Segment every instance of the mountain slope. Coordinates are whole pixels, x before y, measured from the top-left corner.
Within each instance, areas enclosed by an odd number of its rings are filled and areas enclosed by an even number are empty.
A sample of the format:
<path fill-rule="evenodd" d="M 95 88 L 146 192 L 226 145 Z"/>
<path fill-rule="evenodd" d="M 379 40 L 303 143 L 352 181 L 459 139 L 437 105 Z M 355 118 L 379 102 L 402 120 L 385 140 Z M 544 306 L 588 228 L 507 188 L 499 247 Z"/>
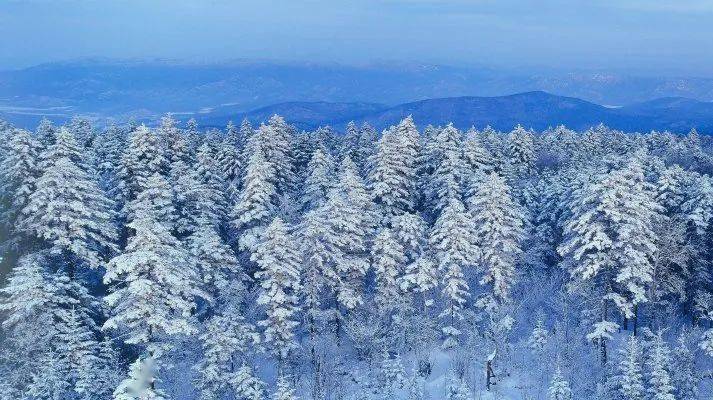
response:
<path fill-rule="evenodd" d="M 398 122 L 410 114 L 419 126 L 452 124 L 461 129 L 467 129 L 472 126 L 482 128 L 488 125 L 500 130 L 509 130 L 518 124 L 538 130 L 562 124 L 577 130 L 583 130 L 601 123 L 625 131 L 669 130 L 684 133 L 694 127 L 703 133 L 713 133 L 713 104 L 686 99 L 662 99 L 621 108 L 610 108 L 575 98 L 552 95 L 540 91 L 495 97 L 464 97 L 429 99 L 386 108 L 377 104 L 363 103 L 293 102 L 261 108 L 247 113 L 208 114 L 200 116 L 198 122 L 205 126 L 224 126 L 229 119 L 239 120 L 245 117 L 254 122 L 266 121 L 272 114 L 280 114 L 288 121 L 303 129 L 313 129 L 321 125 L 330 125 L 342 129 L 347 121 L 367 122 L 380 130 Z"/>
<path fill-rule="evenodd" d="M 655 98 L 677 96 L 707 101 L 713 99 L 713 78 L 638 77 L 612 73 L 520 70 L 479 66 L 452 66 L 398 63 L 386 63 L 357 66 L 330 64 L 243 60 L 225 63 L 202 64 L 160 60 L 85 60 L 63 63 L 51 63 L 13 71 L 0 71 L 0 116 L 16 123 L 32 124 L 48 113 L 60 121 L 75 113 L 98 119 L 154 119 L 169 111 L 181 117 L 223 110 L 235 114 L 275 104 L 297 101 L 343 103 L 348 102 L 396 105 L 420 100 L 464 96 L 493 96 L 539 90 L 608 105 L 623 105 Z"/>
<path fill-rule="evenodd" d="M 539 130 L 555 125 L 562 124 L 577 129 L 583 129 L 601 122 L 615 126 L 627 126 L 635 122 L 628 116 L 615 113 L 605 107 L 579 99 L 552 95 L 541 91 L 537 91 L 498 97 L 465 97 L 434 99 L 403 104 L 369 116 L 363 119 L 379 128 L 395 124 L 405 116 L 412 115 L 416 123 L 440 125 L 452 122 L 457 128 L 466 129 L 471 126 L 482 127 L 489 125 L 497 129 L 508 130 L 518 123 L 524 126 Z"/>

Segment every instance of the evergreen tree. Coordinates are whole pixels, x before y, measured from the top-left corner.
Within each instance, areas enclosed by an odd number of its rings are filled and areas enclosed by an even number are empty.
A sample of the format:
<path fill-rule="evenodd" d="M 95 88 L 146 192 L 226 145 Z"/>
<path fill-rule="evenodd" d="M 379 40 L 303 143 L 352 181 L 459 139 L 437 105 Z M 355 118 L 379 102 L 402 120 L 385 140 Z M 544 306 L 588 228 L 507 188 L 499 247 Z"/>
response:
<path fill-rule="evenodd" d="M 469 209 L 474 221 L 476 237 L 480 254 L 479 263 L 484 274 L 480 283 L 486 285 L 492 285 L 492 297 L 499 302 L 506 301 L 516 278 L 516 273 L 515 269 L 517 258 L 521 252 L 520 245 L 523 235 L 523 223 L 524 217 L 519 208 L 510 195 L 508 185 L 496 174 L 492 173 L 485 177 L 475 175 L 482 179 L 474 179 L 470 186 L 468 196 Z"/>
<path fill-rule="evenodd" d="M 163 390 L 155 388 L 156 383 L 160 382 L 156 375 L 158 369 L 155 360 L 149 357 L 144 358 L 138 358 L 135 362 L 130 365 L 129 370 L 128 377 L 122 381 L 113 393 L 114 400 L 156 400 L 169 399 Z"/>
<path fill-rule="evenodd" d="M 651 348 L 651 353 L 646 361 L 647 372 L 646 377 L 646 381 L 647 391 L 651 400 L 675 400 L 674 391 L 669 370 L 671 361 L 670 356 L 670 350 L 664 341 L 660 332 L 654 338 L 653 344 Z"/>
<path fill-rule="evenodd" d="M 44 116 L 36 128 L 35 133 L 36 139 L 44 150 L 55 143 L 55 136 L 57 132 L 57 129 L 50 120 L 45 117 Z"/>
<path fill-rule="evenodd" d="M 254 376 L 253 369 L 244 363 L 236 372 L 231 382 L 231 392 L 237 399 L 246 400 L 264 400 L 266 397 L 266 384 Z"/>
<path fill-rule="evenodd" d="M 470 289 L 465 276 L 465 270 L 474 266 L 478 257 L 478 248 L 475 242 L 475 227 L 463 204 L 458 199 L 452 199 L 436 221 L 430 235 L 430 241 L 442 278 L 442 293 L 445 303 L 444 309 L 440 315 L 444 320 L 444 326 L 442 330 L 445 337 L 444 342 L 444 348 L 450 348 L 456 345 L 461 332 L 457 327 L 463 318 L 462 311 L 469 296 Z"/>
<path fill-rule="evenodd" d="M 205 323 L 205 328 L 200 338 L 202 344 L 203 356 L 196 369 L 199 374 L 196 384 L 201 392 L 201 398 L 206 400 L 220 398 L 233 391 L 233 384 L 243 378 L 245 371 L 240 372 L 240 367 L 245 361 L 245 356 L 251 348 L 260 342 L 259 336 L 252 326 L 239 314 L 234 301 L 229 304 L 222 313 L 211 316 Z"/>
<path fill-rule="evenodd" d="M 652 190 L 645 181 L 641 163 L 635 158 L 622 168 L 607 173 L 597 182 L 589 183 L 576 190 L 575 199 L 571 204 L 571 215 L 566 223 L 563 243 L 559 247 L 559 252 L 564 258 L 573 279 L 578 284 L 589 284 L 599 291 L 602 310 L 601 321 L 609 321 L 606 311 L 608 302 L 612 301 L 626 318 L 634 318 L 637 305 L 647 301 L 646 292 L 647 286 L 652 280 L 652 255 L 657 249 L 652 225 L 656 221 L 660 208 L 653 200 Z"/>
<path fill-rule="evenodd" d="M 335 268 L 340 278 L 337 296 L 339 303 L 348 310 L 352 310 L 357 306 L 363 303 L 362 295 L 364 278 L 369 268 L 368 248 L 375 223 L 374 207 L 364 183 L 358 173 L 356 165 L 347 157 L 342 162 L 337 184 L 334 190 L 329 193 L 326 206 L 327 212 L 331 217 L 329 223 L 333 226 L 340 239 L 336 249 L 340 252 Z"/>
<path fill-rule="evenodd" d="M 572 400 L 573 398 L 571 389 L 569 383 L 562 375 L 560 367 L 558 365 L 552 378 L 548 391 L 548 396 L 549 400 Z"/>
<path fill-rule="evenodd" d="M 78 148 L 72 134 L 63 128 L 57 136 L 56 142 L 43 155 L 46 168 L 35 184 L 35 190 L 30 196 L 23 212 L 26 217 L 21 223 L 21 227 L 24 231 L 33 233 L 38 239 L 45 240 L 55 251 L 69 254 L 92 267 L 97 267 L 105 255 L 115 251 L 116 232 L 113 223 L 112 203 L 106 196 L 81 162 L 82 150 Z"/>
<path fill-rule="evenodd" d="M 512 171 L 515 175 L 515 177 L 520 177 L 525 175 L 531 173 L 534 167 L 535 158 L 534 153 L 534 146 L 532 134 L 524 129 L 522 126 L 518 125 L 508 136 L 508 158 L 513 170 Z"/>
<path fill-rule="evenodd" d="M 645 397 L 642 372 L 641 363 L 641 350 L 640 345 L 635 336 L 630 336 L 625 345 L 620 351 L 621 359 L 619 366 L 619 389 L 620 395 L 627 399 L 636 400 L 643 400 Z"/>
<path fill-rule="evenodd" d="M 226 128 L 226 133 L 224 139 L 220 144 L 216 156 L 216 162 L 221 175 L 225 182 L 238 184 L 244 167 L 244 160 L 242 157 L 242 152 L 246 144 L 247 140 L 242 129 L 235 126 L 230 120 Z"/>
<path fill-rule="evenodd" d="M 131 131 L 129 135 L 127 147 L 123 155 L 119 175 L 121 182 L 121 192 L 125 203 L 135 199 L 139 192 L 145 188 L 147 180 L 155 174 L 167 175 L 169 168 L 169 162 L 166 157 L 164 147 L 156 133 L 142 125 Z"/>
<path fill-rule="evenodd" d="M 294 337 L 294 328 L 300 324 L 295 320 L 299 311 L 298 300 L 298 294 L 301 290 L 300 285 L 298 250 L 281 219 L 276 218 L 264 232 L 261 240 L 251 258 L 260 267 L 260 271 L 255 274 L 260 283 L 261 291 L 256 303 L 266 307 L 267 318 L 258 324 L 265 327 L 265 342 L 271 347 L 278 358 L 282 361 L 296 345 Z"/>
<path fill-rule="evenodd" d="M 3 143 L 5 150 L 0 162 L 0 168 L 3 172 L 3 178 L 0 182 L 0 204 L 2 208 L 0 212 L 0 223 L 5 226 L 8 231 L 15 231 L 18 220 L 23 220 L 27 215 L 22 213 L 30 200 L 30 195 L 34 192 L 36 179 L 40 176 L 41 171 L 39 165 L 39 145 L 27 130 L 14 130 L 8 136 L 8 141 Z"/>
<path fill-rule="evenodd" d="M 369 183 L 374 201 L 385 218 L 413 210 L 416 198 L 416 182 L 417 160 L 420 144 L 420 138 L 411 117 L 407 117 L 399 125 L 384 132 L 378 143 L 376 152 L 370 162 L 371 166 L 369 178 Z"/>
<path fill-rule="evenodd" d="M 134 232 L 123 253 L 115 257 L 107 264 L 104 283 L 112 286 L 112 292 L 104 298 L 112 311 L 111 316 L 104 324 L 104 329 L 118 329 L 123 332 L 126 344 L 147 345 L 152 358 L 160 354 L 167 344 L 160 342 L 162 335 L 189 334 L 196 332 L 190 317 L 196 306 L 196 297 L 207 297 L 198 284 L 198 274 L 191 258 L 166 226 L 164 216 L 171 213 L 172 205 L 162 199 L 170 198 L 166 193 L 169 189 L 164 178 L 156 173 L 146 181 L 146 187 L 132 204 L 134 218 L 127 226 Z"/>
<path fill-rule="evenodd" d="M 290 382 L 287 378 L 280 374 L 277 381 L 276 390 L 273 396 L 272 395 L 272 400 L 297 400 L 298 398 L 295 393 L 295 390 Z"/>
<path fill-rule="evenodd" d="M 399 309 L 402 305 L 403 299 L 399 289 L 399 277 L 402 273 L 402 268 L 406 261 L 403 247 L 398 241 L 390 228 L 384 228 L 375 238 L 373 243 L 372 250 L 373 267 L 376 275 L 376 288 L 375 301 L 381 313 L 387 315 Z"/>
<path fill-rule="evenodd" d="M 542 355 L 548 340 L 548 332 L 544 325 L 543 317 L 539 317 L 533 330 L 528 340 L 528 345 L 530 349 L 534 354 L 538 356 Z"/>
<path fill-rule="evenodd" d="M 695 364 L 695 358 L 688 345 L 688 335 L 685 330 L 678 338 L 678 346 L 674 349 L 674 353 L 672 358 L 671 377 L 674 388 L 674 394 L 676 399 L 685 400 L 693 400 L 698 398 L 698 379 Z"/>
<path fill-rule="evenodd" d="M 327 195 L 332 186 L 333 162 L 331 157 L 319 148 L 314 152 L 308 165 L 309 175 L 305 182 L 304 194 L 302 199 L 303 209 L 307 210 L 311 210 L 323 205 L 327 199 Z"/>
<path fill-rule="evenodd" d="M 250 156 L 243 182 L 243 186 L 240 196 L 231 213 L 232 225 L 241 232 L 239 244 L 242 250 L 249 250 L 254 248 L 263 229 L 272 221 L 277 208 L 277 191 L 273 164 L 265 158 L 265 154 L 259 148 Z"/>

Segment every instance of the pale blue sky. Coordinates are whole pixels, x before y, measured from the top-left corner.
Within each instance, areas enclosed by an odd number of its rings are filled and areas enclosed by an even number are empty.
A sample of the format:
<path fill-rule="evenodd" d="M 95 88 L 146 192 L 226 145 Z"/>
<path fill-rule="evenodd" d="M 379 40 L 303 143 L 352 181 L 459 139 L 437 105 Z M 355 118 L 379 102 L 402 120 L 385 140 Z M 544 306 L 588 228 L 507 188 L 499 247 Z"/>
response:
<path fill-rule="evenodd" d="M 447 64 L 474 64 L 595 69 L 613 69 L 639 73 L 663 73 L 713 76 L 713 0 L 601 0 L 551 0 L 529 1 L 503 0 L 370 0 L 352 1 L 330 0 L 293 1 L 167 0 L 0 0 L 0 68 L 13 68 L 51 61 L 84 57 L 139 58 L 149 57 L 206 60 L 253 58 L 350 63 L 366 63 L 382 60 L 417 61 Z"/>

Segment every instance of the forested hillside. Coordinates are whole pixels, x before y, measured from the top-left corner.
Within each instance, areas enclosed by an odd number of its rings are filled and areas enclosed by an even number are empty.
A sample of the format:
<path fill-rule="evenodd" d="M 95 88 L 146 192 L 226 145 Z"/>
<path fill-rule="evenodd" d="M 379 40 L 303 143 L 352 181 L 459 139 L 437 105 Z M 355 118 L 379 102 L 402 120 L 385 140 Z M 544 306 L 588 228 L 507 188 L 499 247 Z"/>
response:
<path fill-rule="evenodd" d="M 0 123 L 0 266 L 0 399 L 224 399 L 247 400 L 495 399 L 708 400 L 713 396 L 713 139 L 692 131 L 685 136 L 662 132 L 630 134 L 600 126 L 579 133 L 562 126 L 536 133 L 517 126 L 509 133 L 490 129 L 461 131 L 453 126 L 416 126 L 410 116 L 382 132 L 350 122 L 343 133 L 327 127 L 310 132 L 299 131 L 276 114 L 259 126 L 229 124 L 224 130 L 200 131 L 193 119 L 183 124 L 166 115 L 156 129 L 141 125 L 95 127 L 79 117 L 60 127 L 44 119 L 34 132 Z"/>

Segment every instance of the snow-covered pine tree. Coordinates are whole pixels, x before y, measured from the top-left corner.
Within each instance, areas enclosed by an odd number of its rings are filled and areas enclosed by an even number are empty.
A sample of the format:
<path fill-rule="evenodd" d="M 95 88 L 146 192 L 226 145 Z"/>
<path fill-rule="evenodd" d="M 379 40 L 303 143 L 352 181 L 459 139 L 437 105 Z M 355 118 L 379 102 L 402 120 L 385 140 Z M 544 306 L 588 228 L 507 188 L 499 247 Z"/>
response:
<path fill-rule="evenodd" d="M 415 205 L 417 180 L 416 174 L 417 168 L 417 160 L 420 149 L 420 138 L 411 117 L 407 117 L 398 126 L 392 127 L 385 131 L 378 143 L 376 152 L 370 161 L 369 184 L 374 201 L 384 218 L 388 220 L 391 216 L 400 214 L 404 212 L 412 211 Z"/>
<path fill-rule="evenodd" d="M 645 387 L 644 389 L 641 361 L 641 347 L 636 337 L 632 335 L 627 340 L 625 345 L 620 351 L 619 373 L 618 377 L 619 391 L 620 395 L 627 400 L 641 400 L 645 399 Z"/>
<path fill-rule="evenodd" d="M 327 207 L 331 215 L 330 222 L 334 226 L 340 238 L 339 249 L 341 253 L 336 268 L 340 278 L 337 299 L 344 308 L 351 310 L 363 303 L 362 295 L 365 276 L 369 267 L 368 251 L 369 243 L 375 224 L 374 207 L 368 192 L 356 166 L 348 156 L 341 163 L 336 189 L 329 194 Z"/>
<path fill-rule="evenodd" d="M 44 116 L 38 125 L 35 130 L 35 138 L 40 144 L 43 149 L 45 149 L 54 144 L 55 140 L 55 136 L 57 132 L 57 129 L 51 121 Z"/>
<path fill-rule="evenodd" d="M 443 208 L 447 206 L 450 199 L 461 196 L 465 165 L 462 158 L 463 149 L 460 132 L 450 124 L 444 128 L 437 130 L 434 137 L 427 140 L 420 162 L 420 167 L 423 171 L 421 178 L 423 188 L 429 212 L 437 216 Z"/>
<path fill-rule="evenodd" d="M 99 304 L 78 281 L 69 278 L 59 267 L 61 261 L 52 256 L 49 251 L 45 250 L 22 257 L 10 278 L 9 285 L 0 291 L 4 301 L 0 304 L 0 311 L 7 313 L 7 318 L 2 325 L 5 331 L 5 345 L 1 355 L 11 361 L 12 370 L 6 376 L 8 383 L 20 390 L 26 389 L 28 384 L 32 391 L 75 391 L 81 377 L 86 382 L 89 374 L 102 366 L 97 354 L 96 322 L 100 308 Z M 65 392 L 53 392 L 56 396 L 65 396 Z M 52 273 L 55 268 L 61 270 Z"/>
<path fill-rule="evenodd" d="M 393 230 L 399 244 L 404 248 L 405 260 L 404 273 L 400 280 L 400 287 L 403 293 L 410 293 L 413 297 L 414 302 L 423 312 L 433 301 L 430 292 L 438 286 L 437 266 L 430 251 L 428 241 L 427 224 L 420 216 L 410 213 L 406 213 L 392 218 Z"/>
<path fill-rule="evenodd" d="M 160 381 L 156 376 L 159 369 L 155 360 L 150 357 L 140 357 L 130 365 L 128 375 L 119 385 L 113 393 L 113 400 L 166 400 L 169 398 L 163 390 L 156 387 L 156 383 L 160 383 Z"/>
<path fill-rule="evenodd" d="M 197 364 L 195 369 L 199 376 L 196 381 L 196 385 L 200 391 L 202 399 L 216 399 L 233 392 L 233 384 L 243 378 L 237 375 L 246 373 L 245 371 L 239 372 L 239 367 L 246 362 L 246 354 L 261 341 L 259 335 L 254 329 L 253 325 L 246 321 L 239 312 L 237 305 L 240 299 L 231 299 L 219 313 L 212 316 L 204 323 L 205 328 L 200 337 L 203 353 L 201 361 Z"/>
<path fill-rule="evenodd" d="M 326 201 L 329 190 L 332 188 L 332 184 L 334 165 L 333 161 L 330 155 L 324 152 L 321 148 L 316 148 L 308 165 L 309 174 L 304 184 L 304 192 L 302 198 L 302 206 L 304 210 L 312 210 L 323 205 Z"/>
<path fill-rule="evenodd" d="M 146 187 L 146 181 L 155 174 L 160 174 L 167 177 L 169 169 L 169 162 L 166 157 L 164 147 L 157 134 L 145 126 L 143 124 L 130 132 L 126 150 L 122 156 L 121 167 L 119 171 L 119 176 L 121 180 L 121 190 L 124 202 L 125 203 L 135 199 L 139 192 Z"/>
<path fill-rule="evenodd" d="M 393 357 L 388 351 L 384 350 L 379 368 L 377 381 L 379 398 L 386 400 L 389 399 L 393 399 L 397 397 L 397 391 L 405 385 L 406 381 L 406 373 L 400 356 L 397 352 Z"/>
<path fill-rule="evenodd" d="M 216 226 L 220 226 L 226 218 L 228 205 L 228 201 L 225 191 L 227 185 L 222 175 L 218 169 L 214 153 L 208 144 L 203 144 L 197 150 L 196 164 L 191 173 L 191 187 L 187 188 L 186 196 L 189 202 L 190 218 L 194 226 L 198 219 L 203 219 Z"/>
<path fill-rule="evenodd" d="M 232 226 L 239 231 L 239 245 L 242 250 L 252 250 L 258 241 L 262 231 L 274 218 L 277 208 L 277 190 L 275 180 L 275 171 L 273 163 L 267 160 L 262 148 L 256 147 L 249 159 L 243 181 L 242 189 L 238 201 L 233 208 L 231 214 Z"/>
<path fill-rule="evenodd" d="M 35 182 L 35 188 L 22 212 L 26 216 L 20 223 L 21 230 L 35 235 L 38 239 L 43 240 L 56 252 L 73 257 L 72 263 L 85 263 L 95 269 L 106 256 L 117 250 L 115 243 L 117 236 L 113 220 L 113 204 L 107 197 L 81 160 L 83 150 L 78 147 L 74 138 L 68 130 L 61 129 L 54 144 L 43 153 L 44 171 Z"/>
<path fill-rule="evenodd" d="M 267 396 L 265 383 L 255 376 L 253 370 L 249 365 L 244 363 L 238 368 L 231 381 L 231 392 L 237 399 L 246 400 L 265 400 Z"/>
<path fill-rule="evenodd" d="M 572 400 L 573 398 L 572 391 L 569 383 L 562 375 L 561 369 L 559 365 L 557 365 L 548 389 L 548 400 Z"/>
<path fill-rule="evenodd" d="M 333 220 L 334 201 L 338 200 L 338 194 L 333 191 L 334 196 L 330 196 L 328 204 L 308 212 L 298 226 L 297 232 L 302 263 L 303 297 L 304 308 L 311 334 L 315 334 L 316 322 L 325 320 L 339 323 L 337 311 L 337 297 L 341 287 L 340 276 L 336 267 L 343 264 L 343 250 L 344 246 Z"/>
<path fill-rule="evenodd" d="M 698 389 L 699 381 L 698 375 L 695 364 L 695 358 L 690 349 L 688 341 L 690 340 L 689 333 L 684 330 L 678 337 L 678 344 L 674 350 L 672 358 L 671 370 L 670 369 L 675 398 L 681 400 L 690 400 L 697 399 L 699 393 Z"/>
<path fill-rule="evenodd" d="M 168 179 L 173 190 L 174 198 L 174 207 L 176 211 L 176 217 L 175 226 L 171 227 L 181 239 L 192 232 L 192 217 L 191 200 L 189 196 L 190 191 L 195 185 L 195 177 L 192 173 L 192 168 L 196 163 L 196 159 L 192 151 L 191 144 L 185 134 L 177 127 L 177 123 L 169 115 L 162 118 L 157 134 L 164 143 L 166 156 L 169 164 Z"/>
<path fill-rule="evenodd" d="M 235 126 L 232 121 L 229 121 L 226 130 L 225 137 L 219 145 L 216 157 L 216 162 L 219 170 L 224 181 L 231 184 L 235 184 L 239 186 L 244 166 L 244 161 L 242 157 L 242 152 L 245 147 L 247 140 L 242 129 Z"/>
<path fill-rule="evenodd" d="M 513 131 L 508 135 L 508 149 L 507 153 L 509 162 L 512 167 L 512 178 L 517 178 L 525 176 L 533 171 L 535 159 L 533 138 L 532 133 L 524 129 L 521 125 L 517 125 Z"/>
<path fill-rule="evenodd" d="M 359 169 L 360 172 L 364 177 L 369 169 L 370 169 L 369 162 L 375 152 L 378 139 L 377 131 L 366 122 L 360 127 L 359 136 L 360 134 L 357 155 L 353 160 Z"/>
<path fill-rule="evenodd" d="M 494 171 L 494 162 L 490 153 L 482 143 L 481 134 L 472 129 L 467 132 L 463 147 L 463 159 L 467 167 L 468 174 L 479 172 L 485 174 L 487 174 Z"/>
<path fill-rule="evenodd" d="M 670 374 L 670 368 L 671 364 L 670 351 L 662 336 L 662 332 L 658 332 L 655 336 L 648 356 L 646 360 L 646 385 L 649 399 L 654 400 L 675 400 L 674 391 Z"/>
<path fill-rule="evenodd" d="M 528 345 L 532 353 L 539 357 L 544 351 L 548 341 L 549 332 L 545 327 L 544 323 L 543 316 L 539 316 L 537 320 L 536 324 L 528 340 Z"/>
<path fill-rule="evenodd" d="M 159 356 L 169 343 L 162 343 L 163 335 L 190 334 L 197 331 L 190 317 L 196 306 L 196 297 L 208 297 L 200 288 L 198 273 L 192 259 L 182 245 L 171 233 L 166 224 L 166 216 L 173 213 L 170 201 L 170 188 L 162 175 L 154 174 L 144 182 L 145 188 L 131 204 L 133 219 L 127 226 L 135 233 L 129 239 L 123 253 L 110 260 L 106 267 L 104 283 L 111 286 L 111 293 L 104 298 L 111 311 L 111 315 L 104 325 L 104 329 L 119 330 L 124 336 L 124 342 L 133 345 L 146 345 L 152 358 Z"/>
<path fill-rule="evenodd" d="M 255 136 L 264 150 L 266 159 L 270 161 L 274 166 L 275 182 L 276 189 L 278 194 L 283 195 L 291 192 L 295 183 L 295 179 L 293 153 L 293 128 L 287 124 L 283 118 L 277 115 L 273 115 L 269 120 L 268 125 L 262 125 Z"/>
<path fill-rule="evenodd" d="M 30 195 L 34 192 L 35 182 L 41 173 L 39 155 L 40 145 L 27 130 L 16 129 L 11 131 L 7 142 L 2 142 L 5 149 L 3 156 L 0 160 L 0 168 L 3 172 L 3 177 L 0 181 L 0 204 L 2 208 L 0 212 L 0 223 L 5 226 L 8 232 L 16 231 L 18 221 L 27 217 L 22 213 L 30 199 Z"/>
<path fill-rule="evenodd" d="M 446 384 L 446 388 L 445 400 L 470 400 L 472 397 L 469 389 L 465 381 L 454 376 L 448 376 Z"/>
<path fill-rule="evenodd" d="M 625 318 L 634 318 L 634 326 L 636 330 L 636 305 L 647 301 L 646 290 L 652 279 L 652 255 L 657 250 L 654 233 L 652 228 L 661 208 L 653 199 L 653 192 L 644 177 L 642 165 L 635 157 L 624 166 L 603 175 L 598 181 L 589 183 L 575 190 L 574 201 L 570 204 L 571 213 L 565 226 L 564 239 L 558 250 L 564 258 L 565 266 L 569 268 L 574 285 L 589 285 L 600 292 L 601 316 L 602 327 L 611 325 L 607 311 L 607 304 L 612 301 Z M 600 342 L 603 351 L 605 351 L 604 342 Z"/>
<path fill-rule="evenodd" d="M 490 285 L 493 299 L 501 303 L 508 300 L 510 291 L 516 278 L 516 272 L 515 268 L 518 256 L 521 252 L 520 243 L 523 236 L 523 223 L 524 217 L 519 207 L 511 197 L 507 183 L 494 172 L 486 176 L 476 175 L 469 187 L 467 201 L 475 229 L 475 236 L 477 243 L 479 255 L 479 266 L 484 275 L 480 281 L 481 285 Z"/>
<path fill-rule="evenodd" d="M 90 122 L 86 118 L 75 116 L 70 121 L 65 127 L 70 133 L 74 137 L 81 148 L 89 147 L 94 139 L 95 135 L 95 132 Z"/>
<path fill-rule="evenodd" d="M 438 263 L 438 269 L 442 277 L 444 308 L 439 317 L 443 319 L 444 348 L 451 348 L 457 345 L 461 332 L 458 326 L 463 318 L 462 311 L 469 296 L 469 286 L 465 275 L 466 269 L 475 267 L 479 254 L 478 246 L 475 241 L 476 227 L 461 201 L 457 199 L 451 199 L 448 205 L 437 219 L 431 231 L 429 241 Z"/>
<path fill-rule="evenodd" d="M 289 378 L 283 375 L 279 375 L 276 385 L 276 390 L 271 399 L 274 400 L 298 400 L 295 390 Z"/>
<path fill-rule="evenodd" d="M 199 129 L 198 124 L 195 118 L 190 118 L 186 123 L 183 132 L 184 137 L 187 139 L 191 149 L 193 151 L 205 141 L 207 140 L 207 135 L 202 135 Z"/>
<path fill-rule="evenodd" d="M 284 360 L 292 349 L 297 346 L 294 329 L 298 326 L 297 315 L 300 311 L 298 297 L 301 289 L 300 284 L 299 256 L 297 248 L 287 228 L 280 218 L 276 218 L 264 232 L 251 258 L 261 269 L 254 276 L 260 283 L 261 291 L 256 303 L 266 307 L 266 319 L 259 322 L 260 326 L 264 327 L 265 342 L 280 361 Z"/>
<path fill-rule="evenodd" d="M 343 159 L 347 157 L 353 160 L 359 158 L 360 133 L 359 129 L 354 121 L 350 121 L 347 125 L 345 129 L 344 135 L 341 141 L 341 146 L 339 150 L 339 158 Z"/>
<path fill-rule="evenodd" d="M 376 285 L 375 302 L 381 314 L 388 315 L 400 309 L 404 299 L 401 294 L 399 286 L 399 278 L 403 272 L 402 269 L 406 261 L 403 247 L 390 228 L 383 228 L 374 239 L 372 247 L 372 265 L 374 269 L 376 277 Z"/>

